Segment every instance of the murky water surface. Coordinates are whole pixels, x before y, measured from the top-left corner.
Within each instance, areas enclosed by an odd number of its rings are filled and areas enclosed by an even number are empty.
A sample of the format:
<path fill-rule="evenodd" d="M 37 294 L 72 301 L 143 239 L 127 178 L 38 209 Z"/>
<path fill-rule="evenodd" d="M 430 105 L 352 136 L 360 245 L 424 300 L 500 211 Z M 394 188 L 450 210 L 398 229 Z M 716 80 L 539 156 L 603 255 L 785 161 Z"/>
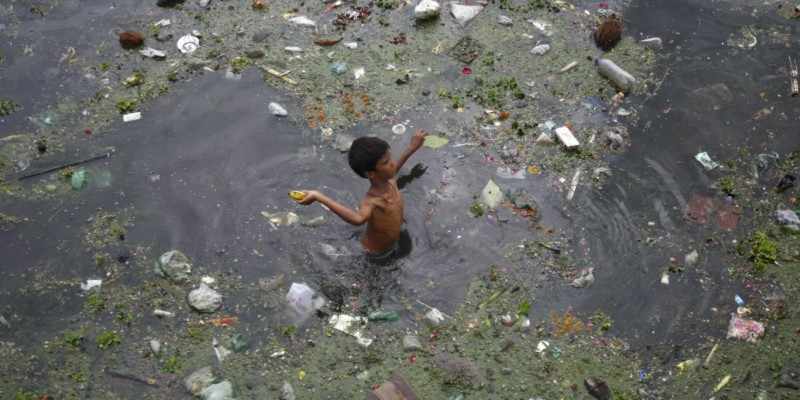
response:
<path fill-rule="evenodd" d="M 68 142 L 66 152 L 34 162 L 27 172 L 86 156 L 112 145 L 117 151 L 110 157 L 85 166 L 95 179 L 83 190 L 46 200 L 3 203 L 3 212 L 31 219 L 0 235 L 2 267 L 0 302 L 4 316 L 13 315 L 13 328 L 0 328 L 0 337 L 35 344 L 74 321 L 84 302 L 78 285 L 59 286 L 51 291 L 20 291 L 42 276 L 75 282 L 101 277 L 83 240 L 88 220 L 100 210 L 128 212 L 134 220 L 115 256 L 128 256 L 134 246 L 149 246 L 154 256 L 175 247 L 191 256 L 199 271 L 242 276 L 248 282 L 283 274 L 288 282 L 305 282 L 333 293 L 358 291 L 360 305 L 393 308 L 418 299 L 450 312 L 460 301 L 468 282 L 494 264 L 502 266 L 513 245 L 533 235 L 528 222 L 512 215 L 506 223 L 494 218 L 475 219 L 466 210 L 495 170 L 479 147 L 465 146 L 419 151 L 408 164 L 423 163 L 428 171 L 405 188 L 407 227 L 414 243 L 411 255 L 376 273 L 349 255 L 333 260 L 323 254 L 321 243 L 356 252 L 359 229 L 346 225 L 317 205 L 305 208 L 294 205 L 286 196 L 287 189 L 318 188 L 346 204 L 355 205 L 368 184 L 349 171 L 345 154 L 320 144 L 319 135 L 292 118 L 278 119 L 267 112 L 266 103 L 280 101 L 294 115 L 301 113 L 298 101 L 263 84 L 259 73 L 250 70 L 238 80 L 225 79 L 224 73 L 205 73 L 157 100 L 140 121 L 116 125 L 110 134 Z M 571 308 L 586 315 L 600 309 L 615 321 L 611 331 L 638 346 L 691 343 L 705 336 L 721 334 L 727 321 L 711 310 L 731 304 L 734 293 L 748 294 L 729 280 L 722 254 L 733 247 L 724 216 L 735 203 L 708 188 L 718 178 L 693 159 L 695 154 L 704 150 L 715 160 L 734 158 L 744 146 L 755 162 L 757 153 L 786 153 L 796 147 L 797 102 L 787 95 L 786 60 L 796 45 L 795 24 L 771 13 L 723 1 L 635 1 L 625 16 L 629 35 L 662 37 L 668 76 L 654 97 L 630 100 L 639 123 L 629 126 L 632 146 L 611 160 L 611 175 L 599 186 L 580 185 L 572 201 L 553 188 L 551 176 L 529 176 L 524 180 L 494 179 L 505 188 L 526 188 L 541 204 L 541 226 L 554 228 L 572 239 L 561 245 L 573 249 L 577 267 L 593 267 L 597 282 L 588 289 L 573 289 L 563 279 L 543 273 L 533 313 Z M 16 8 L 25 18 L 14 41 L 0 41 L 4 60 L 0 88 L 25 108 L 0 124 L 3 136 L 30 128 L 25 117 L 43 110 L 59 96 L 91 96 L 81 76 L 68 76 L 44 54 L 63 52 L 68 45 L 83 53 L 99 45 L 115 45 L 110 31 L 132 17 L 156 20 L 162 11 L 152 7 L 100 2 L 67 2 L 49 12 L 46 19 L 33 18 L 23 6 Z M 389 140 L 396 155 L 404 148 L 410 135 L 394 136 L 388 123 L 376 122 L 354 127 L 352 135 L 375 134 Z M 304 220 L 325 216 L 320 226 L 272 227 L 260 212 L 294 211 Z M 449 123 L 419 107 L 401 114 L 411 129 L 421 127 L 446 131 Z M 670 275 L 669 286 L 660 282 L 673 257 L 679 261 L 694 248 L 702 254 L 696 267 Z M 758 42 L 751 48 L 726 41 L 741 38 L 743 26 L 753 27 Z M 700 202 L 711 205 L 701 224 L 687 216 L 687 209 Z M 32 46 L 33 56 L 20 55 L 16 41 Z M 584 171 L 584 183 L 591 179 L 592 171 Z"/>

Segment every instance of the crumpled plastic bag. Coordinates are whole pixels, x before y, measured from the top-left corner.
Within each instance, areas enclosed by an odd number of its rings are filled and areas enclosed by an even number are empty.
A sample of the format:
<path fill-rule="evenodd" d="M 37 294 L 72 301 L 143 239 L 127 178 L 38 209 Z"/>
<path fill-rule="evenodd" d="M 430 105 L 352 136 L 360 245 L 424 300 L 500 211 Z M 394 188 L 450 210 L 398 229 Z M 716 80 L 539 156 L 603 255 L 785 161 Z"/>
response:
<path fill-rule="evenodd" d="M 764 324 L 759 322 L 738 317 L 737 315 L 732 313 L 727 333 L 727 338 L 734 338 L 747 341 L 755 344 L 759 338 L 763 337 L 765 331 Z"/>

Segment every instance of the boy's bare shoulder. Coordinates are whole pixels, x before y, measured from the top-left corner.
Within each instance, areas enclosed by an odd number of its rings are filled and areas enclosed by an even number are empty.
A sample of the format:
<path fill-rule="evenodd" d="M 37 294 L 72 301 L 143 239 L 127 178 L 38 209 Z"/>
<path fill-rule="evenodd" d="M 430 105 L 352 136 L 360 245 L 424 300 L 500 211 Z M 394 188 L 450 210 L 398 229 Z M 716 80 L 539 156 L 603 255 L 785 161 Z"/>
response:
<path fill-rule="evenodd" d="M 362 201 L 362 206 L 370 206 L 381 207 L 385 204 L 385 200 L 382 197 L 374 195 L 368 192 L 367 192 L 364 197 Z"/>

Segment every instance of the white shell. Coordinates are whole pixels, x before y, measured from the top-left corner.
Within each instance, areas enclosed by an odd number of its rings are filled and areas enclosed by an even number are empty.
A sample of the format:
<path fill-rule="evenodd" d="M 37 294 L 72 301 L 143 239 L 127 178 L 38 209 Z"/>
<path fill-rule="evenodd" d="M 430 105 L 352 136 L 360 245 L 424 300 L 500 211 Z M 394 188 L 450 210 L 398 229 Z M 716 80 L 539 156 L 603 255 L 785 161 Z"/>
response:
<path fill-rule="evenodd" d="M 180 38 L 177 43 L 177 48 L 184 54 L 190 54 L 199 48 L 199 44 L 200 44 L 199 40 L 196 36 L 190 35 L 185 35 Z"/>

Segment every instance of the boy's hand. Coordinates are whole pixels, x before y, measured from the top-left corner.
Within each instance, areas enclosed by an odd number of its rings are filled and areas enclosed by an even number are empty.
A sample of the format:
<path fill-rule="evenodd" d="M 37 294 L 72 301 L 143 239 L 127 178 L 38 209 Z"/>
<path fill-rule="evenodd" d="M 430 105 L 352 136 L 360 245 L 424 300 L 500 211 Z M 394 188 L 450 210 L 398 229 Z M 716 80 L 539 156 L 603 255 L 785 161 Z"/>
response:
<path fill-rule="evenodd" d="M 427 132 L 421 129 L 418 129 L 414 134 L 411 139 L 409 146 L 412 149 L 416 151 L 418 149 L 424 144 L 425 137 L 427 136 Z"/>
<path fill-rule="evenodd" d="M 398 173 L 405 163 L 410 157 L 413 154 L 424 144 L 425 138 L 428 133 L 421 129 L 418 129 L 414 134 L 411 139 L 409 145 L 396 162 L 396 169 L 394 172 L 394 176 Z"/>
<path fill-rule="evenodd" d="M 301 201 L 297 202 L 302 205 L 309 205 L 313 203 L 319 199 L 320 193 L 317 191 L 312 191 L 306 191 L 306 195 Z"/>

